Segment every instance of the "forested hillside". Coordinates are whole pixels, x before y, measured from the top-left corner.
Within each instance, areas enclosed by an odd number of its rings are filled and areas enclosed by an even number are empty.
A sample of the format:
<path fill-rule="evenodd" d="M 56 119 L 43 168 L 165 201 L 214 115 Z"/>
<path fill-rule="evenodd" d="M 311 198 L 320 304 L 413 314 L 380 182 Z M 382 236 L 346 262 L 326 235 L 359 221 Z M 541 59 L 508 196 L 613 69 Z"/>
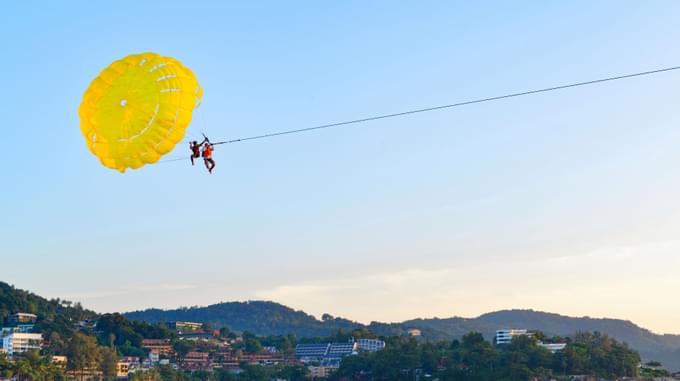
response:
<path fill-rule="evenodd" d="M 415 319 L 397 323 L 373 322 L 367 326 L 345 319 L 324 315 L 321 320 L 307 314 L 273 302 L 252 301 L 223 303 L 202 307 L 185 308 L 167 311 L 156 309 L 126 313 L 127 317 L 134 320 L 145 320 L 150 322 L 184 320 L 207 322 L 217 326 L 223 325 L 237 331 L 249 331 L 259 335 L 277 335 L 293 333 L 299 337 L 329 336 L 339 329 L 349 330 L 361 327 L 366 327 L 380 336 L 397 336 L 406 334 L 409 328 L 418 328 L 422 330 L 422 338 L 428 340 L 449 340 L 459 338 L 469 332 L 481 332 L 487 339 L 491 339 L 496 329 L 507 328 L 523 328 L 542 331 L 551 335 L 569 336 L 579 332 L 602 332 L 620 341 L 625 342 L 640 352 L 643 358 L 659 360 L 673 369 L 680 369 L 680 336 L 655 334 L 628 321 L 613 319 L 600 319 L 585 317 L 571 317 L 550 313 L 527 310 L 510 310 L 488 313 L 475 318 L 465 318 L 459 317 L 445 318 Z"/>
<path fill-rule="evenodd" d="M 339 330 L 348 331 L 359 328 L 367 328 L 378 335 L 387 337 L 406 335 L 409 328 L 420 328 L 423 340 L 450 340 L 459 338 L 469 332 L 480 332 L 489 340 L 498 328 L 523 328 L 542 331 L 549 335 L 571 336 L 578 332 L 602 332 L 638 350 L 644 359 L 659 360 L 673 370 L 680 370 L 680 336 L 655 334 L 628 321 L 613 319 L 578 318 L 528 310 L 511 310 L 488 313 L 475 318 L 415 319 L 398 323 L 373 322 L 367 325 L 326 314 L 320 320 L 302 311 L 298 311 L 274 302 L 260 301 L 222 303 L 204 307 L 197 307 L 168 310 L 152 309 L 127 313 L 126 318 L 153 323 L 181 320 L 209 323 L 216 327 L 224 326 L 239 332 L 248 331 L 261 336 L 295 334 L 298 338 L 331 336 Z M 28 312 L 38 315 L 36 330 L 49 337 L 53 331 L 64 337 L 71 337 L 78 321 L 87 320 L 101 320 L 101 316 L 74 303 L 57 299 L 49 300 L 24 290 L 17 289 L 9 284 L 0 282 L 0 324 L 4 324 L 8 316 L 16 312 Z M 141 336 L 116 332 L 121 346 L 125 344 L 124 338 L 135 344 Z M 144 325 L 131 325 L 129 330 L 145 332 L 154 327 Z"/>
<path fill-rule="evenodd" d="M 131 320 L 144 320 L 149 322 L 174 321 L 193 321 L 205 323 L 209 323 L 214 326 L 225 326 L 238 331 L 248 331 L 261 335 L 276 335 L 292 333 L 302 337 L 327 336 L 338 329 L 349 330 L 360 327 L 361 324 L 344 319 L 331 317 L 327 314 L 324 320 L 320 320 L 302 311 L 297 311 L 277 303 L 262 301 L 251 301 L 247 302 L 230 302 L 201 307 L 183 308 L 172 310 L 149 309 L 125 314 Z"/>
<path fill-rule="evenodd" d="M 97 315 L 95 312 L 84 309 L 79 303 L 72 303 L 68 301 L 56 299 L 49 300 L 24 290 L 18 289 L 4 282 L 0 282 L 0 326 L 4 325 L 8 317 L 12 314 L 18 312 L 25 312 L 34 314 L 38 316 L 36 326 L 36 330 L 42 332 L 48 337 L 53 331 L 63 336 L 71 336 L 74 324 L 81 320 L 94 319 Z"/>

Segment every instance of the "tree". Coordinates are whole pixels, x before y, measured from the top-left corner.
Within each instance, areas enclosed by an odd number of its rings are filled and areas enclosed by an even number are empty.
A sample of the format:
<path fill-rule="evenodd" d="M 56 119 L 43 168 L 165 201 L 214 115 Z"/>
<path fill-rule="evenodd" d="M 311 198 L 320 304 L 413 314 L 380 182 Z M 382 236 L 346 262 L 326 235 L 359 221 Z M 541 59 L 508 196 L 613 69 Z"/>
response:
<path fill-rule="evenodd" d="M 114 380 L 117 374 L 118 362 L 118 356 L 117 351 L 113 348 L 103 348 L 101 351 L 101 369 L 105 380 Z"/>
<path fill-rule="evenodd" d="M 653 378 L 659 378 L 670 377 L 670 372 L 662 368 L 662 364 L 657 361 L 649 361 L 643 365 L 640 369 L 640 375 L 644 377 Z"/>
<path fill-rule="evenodd" d="M 254 339 L 247 339 L 245 342 L 245 348 L 244 348 L 247 353 L 258 353 L 262 351 L 263 347 L 259 341 L 260 340 Z"/>
<path fill-rule="evenodd" d="M 2 353 L 0 353 L 0 377 L 10 378 L 14 375 L 13 366 L 12 362 L 9 361 L 6 354 Z"/>
<path fill-rule="evenodd" d="M 86 370 L 93 370 L 99 368 L 100 358 L 101 352 L 94 337 L 88 336 L 82 333 L 76 332 L 70 341 L 68 347 L 68 361 L 67 365 L 68 369 L 76 372 L 80 372 L 80 378 L 83 379 L 83 372 Z"/>
<path fill-rule="evenodd" d="M 367 328 L 363 327 L 362 328 L 358 328 L 353 330 L 351 334 L 351 336 L 355 339 L 376 339 L 376 335 L 371 331 Z"/>
<path fill-rule="evenodd" d="M 181 371 L 177 371 L 168 365 L 160 365 L 158 369 L 160 379 L 164 381 L 187 381 L 191 378 Z"/>
<path fill-rule="evenodd" d="M 220 337 L 227 338 L 225 337 L 229 337 L 229 335 L 231 332 L 229 328 L 225 326 L 224 326 L 219 329 L 220 335 Z"/>
<path fill-rule="evenodd" d="M 308 368 L 302 365 L 294 365 L 290 366 L 285 366 L 279 369 L 277 373 L 278 378 L 285 379 L 289 381 L 302 381 L 307 380 L 309 372 Z"/>
<path fill-rule="evenodd" d="M 242 375 L 246 380 L 253 381 L 268 381 L 272 378 L 272 373 L 270 369 L 266 367 L 258 365 L 243 364 L 242 367 L 243 371 Z"/>
<path fill-rule="evenodd" d="M 345 357 L 342 362 L 340 367 L 331 377 L 332 380 L 342 380 L 346 379 L 353 380 L 360 380 L 362 375 L 370 370 L 372 366 L 372 362 L 371 355 L 359 354 L 361 355 Z"/>
<path fill-rule="evenodd" d="M 145 371 L 138 371 L 131 374 L 129 378 L 130 381 L 161 381 L 163 380 L 160 375 L 159 371 L 155 369 Z"/>
<path fill-rule="evenodd" d="M 53 375 L 49 374 L 48 363 L 40 355 L 38 351 L 35 350 L 23 353 L 20 359 L 16 362 L 15 367 L 16 378 L 21 381 L 44 380 L 44 379 L 53 378 Z"/>
<path fill-rule="evenodd" d="M 173 348 L 176 354 L 178 359 L 182 359 L 191 351 L 195 348 L 195 343 L 184 340 L 178 340 L 173 343 Z"/>
<path fill-rule="evenodd" d="M 255 335 L 247 331 L 243 333 L 243 339 L 245 344 L 244 347 L 245 351 L 249 353 L 258 353 L 262 351 L 263 347 L 260 341 Z"/>
<path fill-rule="evenodd" d="M 67 343 L 58 332 L 52 332 L 49 336 L 49 347 L 46 349 L 50 352 L 54 354 L 63 354 L 67 352 L 68 347 Z"/>
<path fill-rule="evenodd" d="M 15 363 L 14 370 L 14 374 L 17 380 L 22 381 L 27 381 L 35 379 L 38 377 L 35 373 L 35 369 L 29 363 L 26 359 L 21 359 Z"/>
<path fill-rule="evenodd" d="M 420 360 L 424 371 L 431 374 L 437 370 L 441 356 L 439 350 L 435 344 L 431 343 L 426 343 L 420 346 Z"/>

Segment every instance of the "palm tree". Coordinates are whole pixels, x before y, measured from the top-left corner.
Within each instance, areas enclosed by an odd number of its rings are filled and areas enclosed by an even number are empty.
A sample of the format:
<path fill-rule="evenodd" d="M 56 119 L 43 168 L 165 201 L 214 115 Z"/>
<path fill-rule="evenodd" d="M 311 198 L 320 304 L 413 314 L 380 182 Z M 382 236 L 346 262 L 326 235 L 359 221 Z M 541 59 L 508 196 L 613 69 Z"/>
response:
<path fill-rule="evenodd" d="M 25 359 L 21 359 L 15 363 L 14 369 L 15 377 L 20 381 L 27 381 L 36 379 L 34 376 L 34 372 L 33 368 L 29 362 Z"/>

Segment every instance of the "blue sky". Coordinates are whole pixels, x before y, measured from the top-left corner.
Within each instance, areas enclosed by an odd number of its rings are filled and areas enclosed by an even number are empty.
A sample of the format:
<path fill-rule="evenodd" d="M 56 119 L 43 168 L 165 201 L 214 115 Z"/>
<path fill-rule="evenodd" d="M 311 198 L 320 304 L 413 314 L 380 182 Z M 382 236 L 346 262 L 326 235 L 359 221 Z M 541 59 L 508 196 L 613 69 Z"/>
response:
<path fill-rule="evenodd" d="M 105 168 L 87 150 L 79 130 L 78 105 L 90 81 L 111 62 L 131 53 L 150 51 L 178 58 L 195 72 L 204 90 L 203 104 L 195 112 L 188 138 L 206 132 L 215 140 L 243 137 L 616 75 L 680 65 L 680 2 L 648 1 L 553 2 L 427 2 L 416 4 L 374 1 L 201 3 L 171 2 L 24 2 L 6 5 L 0 19 L 0 33 L 5 36 L 0 70 L 5 74 L 0 102 L 5 142 L 2 152 L 0 200 L 3 280 L 46 296 L 75 299 L 99 311 L 201 305 L 230 300 L 270 299 L 319 315 L 326 312 L 362 321 L 477 314 L 501 308 L 531 308 L 573 315 L 606 316 L 631 320 L 658 332 L 680 333 L 676 292 L 679 288 L 680 179 L 679 72 L 315 132 L 221 146 L 215 154 L 218 167 L 213 175 L 183 162 L 163 163 L 122 174 Z M 186 147 L 178 146 L 168 157 L 184 157 Z"/>

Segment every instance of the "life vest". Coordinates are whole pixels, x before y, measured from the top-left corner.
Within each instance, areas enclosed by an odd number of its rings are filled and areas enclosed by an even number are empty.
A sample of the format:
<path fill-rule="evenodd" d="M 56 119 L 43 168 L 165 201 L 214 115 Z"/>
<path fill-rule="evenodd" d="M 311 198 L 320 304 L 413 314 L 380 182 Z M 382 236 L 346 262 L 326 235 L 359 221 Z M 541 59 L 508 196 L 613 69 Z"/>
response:
<path fill-rule="evenodd" d="M 203 151 L 203 157 L 207 159 L 211 159 L 212 157 L 212 153 L 213 149 L 211 145 L 206 145 Z"/>

